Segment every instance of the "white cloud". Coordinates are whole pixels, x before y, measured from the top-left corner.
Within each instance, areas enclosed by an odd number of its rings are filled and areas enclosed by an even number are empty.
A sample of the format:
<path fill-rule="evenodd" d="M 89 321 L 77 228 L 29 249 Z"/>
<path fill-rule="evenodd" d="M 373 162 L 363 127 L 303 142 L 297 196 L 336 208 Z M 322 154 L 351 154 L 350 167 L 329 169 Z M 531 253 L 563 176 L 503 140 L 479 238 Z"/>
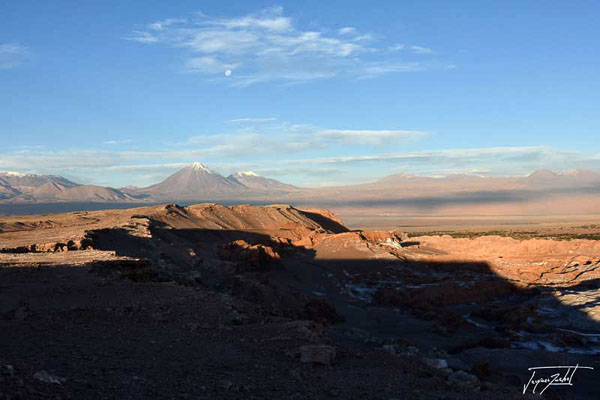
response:
<path fill-rule="evenodd" d="M 148 28 L 153 30 L 160 31 L 165 29 L 166 28 L 176 24 L 181 24 L 186 23 L 186 19 L 170 18 L 169 18 L 164 20 L 153 23 L 148 25 Z"/>
<path fill-rule="evenodd" d="M 285 16 L 281 7 L 273 7 L 245 16 L 229 18 L 212 17 L 199 13 L 190 18 L 180 19 L 173 18 L 148 24 L 145 28 L 134 31 L 127 39 L 146 44 L 159 44 L 181 49 L 186 52 L 185 71 L 203 73 L 215 80 L 227 78 L 226 82 L 233 86 L 242 86 L 269 81 L 297 82 L 336 77 L 353 77 L 372 78 L 383 74 L 421 70 L 425 67 L 407 63 L 388 51 L 389 45 L 379 43 L 375 35 L 360 33 L 353 27 L 344 27 L 337 30 L 326 29 L 322 31 L 300 29 L 289 16 Z M 431 49 L 414 45 L 409 47 L 411 52 L 425 54 Z"/>
<path fill-rule="evenodd" d="M 114 145 L 127 144 L 132 142 L 132 140 L 128 139 L 124 139 L 126 140 L 110 140 L 103 142 L 103 144 L 108 145 Z"/>
<path fill-rule="evenodd" d="M 284 154 L 292 154 L 315 149 L 324 145 L 310 135 L 304 136 L 300 136 L 291 131 L 287 131 L 283 128 L 275 135 L 272 128 L 262 132 L 248 131 L 244 130 L 240 132 L 227 134 L 192 136 L 182 145 L 189 146 L 200 146 L 203 156 L 219 157 L 223 158 L 232 157 L 238 158 L 245 155 Z M 281 127 L 284 125 L 277 125 Z"/>
<path fill-rule="evenodd" d="M 392 51 L 400 51 L 405 49 L 406 47 L 406 45 L 402 44 L 397 44 L 389 47 L 389 50 Z"/>
<path fill-rule="evenodd" d="M 417 54 L 429 54 L 433 53 L 433 50 L 429 48 L 420 46 L 413 45 L 408 48 L 411 50 L 411 51 Z"/>
<path fill-rule="evenodd" d="M 343 35 L 348 35 L 356 33 L 356 29 L 353 27 L 343 27 L 338 30 L 338 34 Z"/>
<path fill-rule="evenodd" d="M 229 120 L 228 122 L 236 124 L 260 124 L 265 123 L 272 122 L 276 120 L 276 118 L 272 117 L 267 117 L 265 118 L 241 118 Z"/>
<path fill-rule="evenodd" d="M 198 72 L 202 72 L 212 74 L 227 73 L 231 74 L 231 71 L 236 68 L 239 64 L 229 64 L 223 63 L 214 57 L 210 56 L 205 56 L 201 57 L 196 57 L 189 59 L 186 63 L 186 67 L 189 71 Z"/>
<path fill-rule="evenodd" d="M 240 18 L 224 19 L 219 19 L 213 20 L 213 24 L 224 27 L 228 29 L 249 28 L 259 28 L 276 32 L 283 32 L 292 29 L 292 22 L 290 18 L 282 16 L 283 11 L 283 7 L 272 7 L 264 10 L 256 15 L 245 16 Z"/>
<path fill-rule="evenodd" d="M 497 147 L 466 149 L 457 149 L 437 150 L 392 154 L 358 155 L 350 156 L 302 159 L 292 160 L 289 163 L 296 164 L 316 163 L 327 164 L 361 163 L 368 162 L 423 162 L 438 163 L 458 161 L 461 162 L 471 162 L 485 160 L 494 160 L 492 161 L 505 160 L 510 157 L 521 156 L 530 157 L 534 155 L 542 154 L 550 160 L 564 159 L 572 155 L 553 151 L 550 147 L 545 146 L 518 146 L 514 147 Z"/>
<path fill-rule="evenodd" d="M 427 133 L 418 131 L 400 130 L 360 130 L 338 129 L 324 129 L 316 126 L 305 124 L 293 124 L 286 122 L 280 122 L 272 118 L 241 118 L 228 121 L 240 127 L 235 132 L 222 134 L 194 136 L 179 144 L 184 146 L 195 145 L 201 146 L 205 154 L 218 156 L 237 156 L 249 153 L 254 154 L 282 154 L 299 153 L 305 151 L 338 147 L 340 143 L 347 145 L 360 145 L 374 147 L 395 145 L 424 137 Z"/>
<path fill-rule="evenodd" d="M 81 149 L 77 150 L 63 150 L 59 151 L 47 150 L 23 150 L 12 152 L 2 154 L 0 158 L 0 170 L 8 169 L 29 170 L 56 170 L 61 171 L 76 168 L 92 168 L 117 164 L 123 162 L 123 158 L 120 154 L 112 152 L 106 152 L 93 149 Z"/>
<path fill-rule="evenodd" d="M 405 51 L 416 54 L 432 54 L 433 50 L 431 48 L 415 45 L 397 44 L 389 47 L 389 50 L 394 51 Z"/>
<path fill-rule="evenodd" d="M 0 169 L 29 169 L 43 168 L 55 171 L 78 169 L 118 168 L 129 165 L 138 165 L 145 161 L 152 161 L 159 163 L 167 161 L 174 165 L 182 160 L 205 159 L 223 160 L 270 156 L 275 155 L 282 157 L 286 155 L 310 154 L 315 150 L 324 151 L 337 148 L 339 144 L 367 146 L 373 148 L 385 145 L 395 144 L 424 136 L 423 132 L 400 130 L 360 130 L 326 129 L 306 124 L 295 124 L 278 121 L 273 117 L 252 118 L 248 117 L 226 121 L 235 125 L 233 132 L 192 136 L 180 143 L 171 143 L 162 149 L 147 151 L 139 151 L 124 149 L 118 145 L 132 143 L 130 139 L 108 140 L 102 143 L 115 148 L 91 149 L 54 150 L 40 149 L 19 149 L 15 151 L 5 151 L 0 158 Z"/>
<path fill-rule="evenodd" d="M 148 32 L 142 31 L 134 31 L 133 34 L 132 40 L 134 40 L 141 43 L 147 43 L 147 44 L 160 42 L 159 41 L 159 39 L 153 34 Z"/>
<path fill-rule="evenodd" d="M 362 76 L 359 78 L 371 78 L 376 77 L 380 75 L 395 72 L 415 72 L 420 71 L 424 68 L 420 64 L 416 63 L 376 63 L 372 64 L 366 65 L 364 67 Z"/>
<path fill-rule="evenodd" d="M 367 144 L 379 145 L 390 144 L 397 140 L 403 140 L 416 138 L 420 138 L 426 135 L 426 132 L 399 130 L 350 130 L 330 129 L 319 132 L 318 136 L 322 138 L 346 143 Z"/>
<path fill-rule="evenodd" d="M 0 69 L 9 69 L 17 66 L 22 63 L 24 59 L 27 54 L 27 49 L 17 44 L 5 43 L 0 45 Z"/>

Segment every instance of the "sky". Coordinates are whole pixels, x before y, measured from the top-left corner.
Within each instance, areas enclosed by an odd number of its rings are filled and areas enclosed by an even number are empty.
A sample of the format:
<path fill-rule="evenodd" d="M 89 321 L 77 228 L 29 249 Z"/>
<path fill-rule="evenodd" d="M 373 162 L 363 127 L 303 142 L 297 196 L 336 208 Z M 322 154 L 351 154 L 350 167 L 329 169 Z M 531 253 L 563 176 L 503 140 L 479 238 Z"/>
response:
<path fill-rule="evenodd" d="M 3 0 L 0 5 L 0 170 L 61 175 L 79 182 L 117 187 L 129 185 L 144 186 L 155 183 L 191 162 L 200 162 L 225 175 L 245 169 L 299 186 L 323 186 L 367 182 L 392 174 L 405 173 L 432 176 L 466 173 L 485 176 L 524 175 L 541 168 L 556 170 L 583 169 L 600 170 L 600 3 L 596 1 L 334 1 L 112 1 L 67 1 Z"/>

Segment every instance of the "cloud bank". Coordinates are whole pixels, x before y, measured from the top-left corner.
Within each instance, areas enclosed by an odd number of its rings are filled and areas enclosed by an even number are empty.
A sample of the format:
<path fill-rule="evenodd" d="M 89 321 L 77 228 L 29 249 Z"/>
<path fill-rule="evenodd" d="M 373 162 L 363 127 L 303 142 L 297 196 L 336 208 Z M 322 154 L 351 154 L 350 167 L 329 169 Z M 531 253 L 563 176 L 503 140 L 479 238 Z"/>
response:
<path fill-rule="evenodd" d="M 128 185 L 145 186 L 158 181 L 193 161 L 201 161 L 222 174 L 228 174 L 240 170 L 252 170 L 266 176 L 272 176 L 295 185 L 314 186 L 368 182 L 387 175 L 405 172 L 418 175 L 435 176 L 463 173 L 491 176 L 506 175 L 525 175 L 537 169 L 546 168 L 557 170 L 578 169 L 600 169 L 600 154 L 562 151 L 545 146 L 523 146 L 414 150 L 405 150 L 410 143 L 421 141 L 430 135 L 426 132 L 396 129 L 377 130 L 373 129 L 334 129 L 280 121 L 273 117 L 262 116 L 257 118 L 245 117 L 226 121 L 225 127 L 231 128 L 231 132 L 190 136 L 182 142 L 153 145 L 126 140 L 114 140 L 98 143 L 93 147 L 54 150 L 42 147 L 0 150 L 0 170 L 63 175 L 77 181 L 118 187 Z"/>

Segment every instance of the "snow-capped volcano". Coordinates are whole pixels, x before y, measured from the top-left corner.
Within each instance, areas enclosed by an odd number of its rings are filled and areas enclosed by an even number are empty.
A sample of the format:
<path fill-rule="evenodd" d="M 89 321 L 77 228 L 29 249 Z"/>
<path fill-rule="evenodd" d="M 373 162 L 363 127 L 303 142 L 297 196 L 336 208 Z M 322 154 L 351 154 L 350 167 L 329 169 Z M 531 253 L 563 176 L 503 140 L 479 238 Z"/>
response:
<path fill-rule="evenodd" d="M 287 191 L 297 189 L 293 186 L 273 179 L 263 177 L 253 171 L 239 171 L 226 178 L 229 180 L 253 190 L 258 191 Z"/>
<path fill-rule="evenodd" d="M 234 173 L 226 178 L 199 162 L 195 162 L 170 176 L 162 182 L 145 188 L 129 191 L 134 197 L 161 200 L 195 200 L 215 200 L 225 198 L 232 199 L 236 198 L 240 200 L 256 194 L 279 193 L 299 190 L 294 186 L 285 184 L 276 180 L 263 177 L 253 171 L 242 171 Z"/>
<path fill-rule="evenodd" d="M 228 194 L 245 189 L 243 185 L 228 179 L 213 171 L 200 162 L 194 162 L 157 184 L 134 191 L 134 195 L 141 195 L 159 199 L 193 200 L 200 199 L 205 199 L 223 194 Z"/>
<path fill-rule="evenodd" d="M 202 171 L 208 173 L 214 174 L 215 173 L 203 164 L 198 162 L 194 162 L 187 168 L 190 168 L 195 171 Z"/>
<path fill-rule="evenodd" d="M 237 177 L 259 177 L 260 175 L 253 171 L 239 171 L 233 174 L 232 175 L 232 176 Z"/>

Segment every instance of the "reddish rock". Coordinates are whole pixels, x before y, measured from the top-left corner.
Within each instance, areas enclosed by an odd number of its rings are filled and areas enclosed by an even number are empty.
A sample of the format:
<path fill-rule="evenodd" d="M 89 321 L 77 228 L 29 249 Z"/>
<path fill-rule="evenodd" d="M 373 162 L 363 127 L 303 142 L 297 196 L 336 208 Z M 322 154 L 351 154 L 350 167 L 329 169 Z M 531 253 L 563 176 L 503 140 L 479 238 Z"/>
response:
<path fill-rule="evenodd" d="M 233 262 L 248 267 L 252 270 L 264 270 L 273 264 L 279 262 L 280 256 L 274 249 L 268 246 L 261 244 L 252 245 L 243 240 L 239 240 L 228 243 L 224 246 L 219 253 L 221 259 Z"/>

